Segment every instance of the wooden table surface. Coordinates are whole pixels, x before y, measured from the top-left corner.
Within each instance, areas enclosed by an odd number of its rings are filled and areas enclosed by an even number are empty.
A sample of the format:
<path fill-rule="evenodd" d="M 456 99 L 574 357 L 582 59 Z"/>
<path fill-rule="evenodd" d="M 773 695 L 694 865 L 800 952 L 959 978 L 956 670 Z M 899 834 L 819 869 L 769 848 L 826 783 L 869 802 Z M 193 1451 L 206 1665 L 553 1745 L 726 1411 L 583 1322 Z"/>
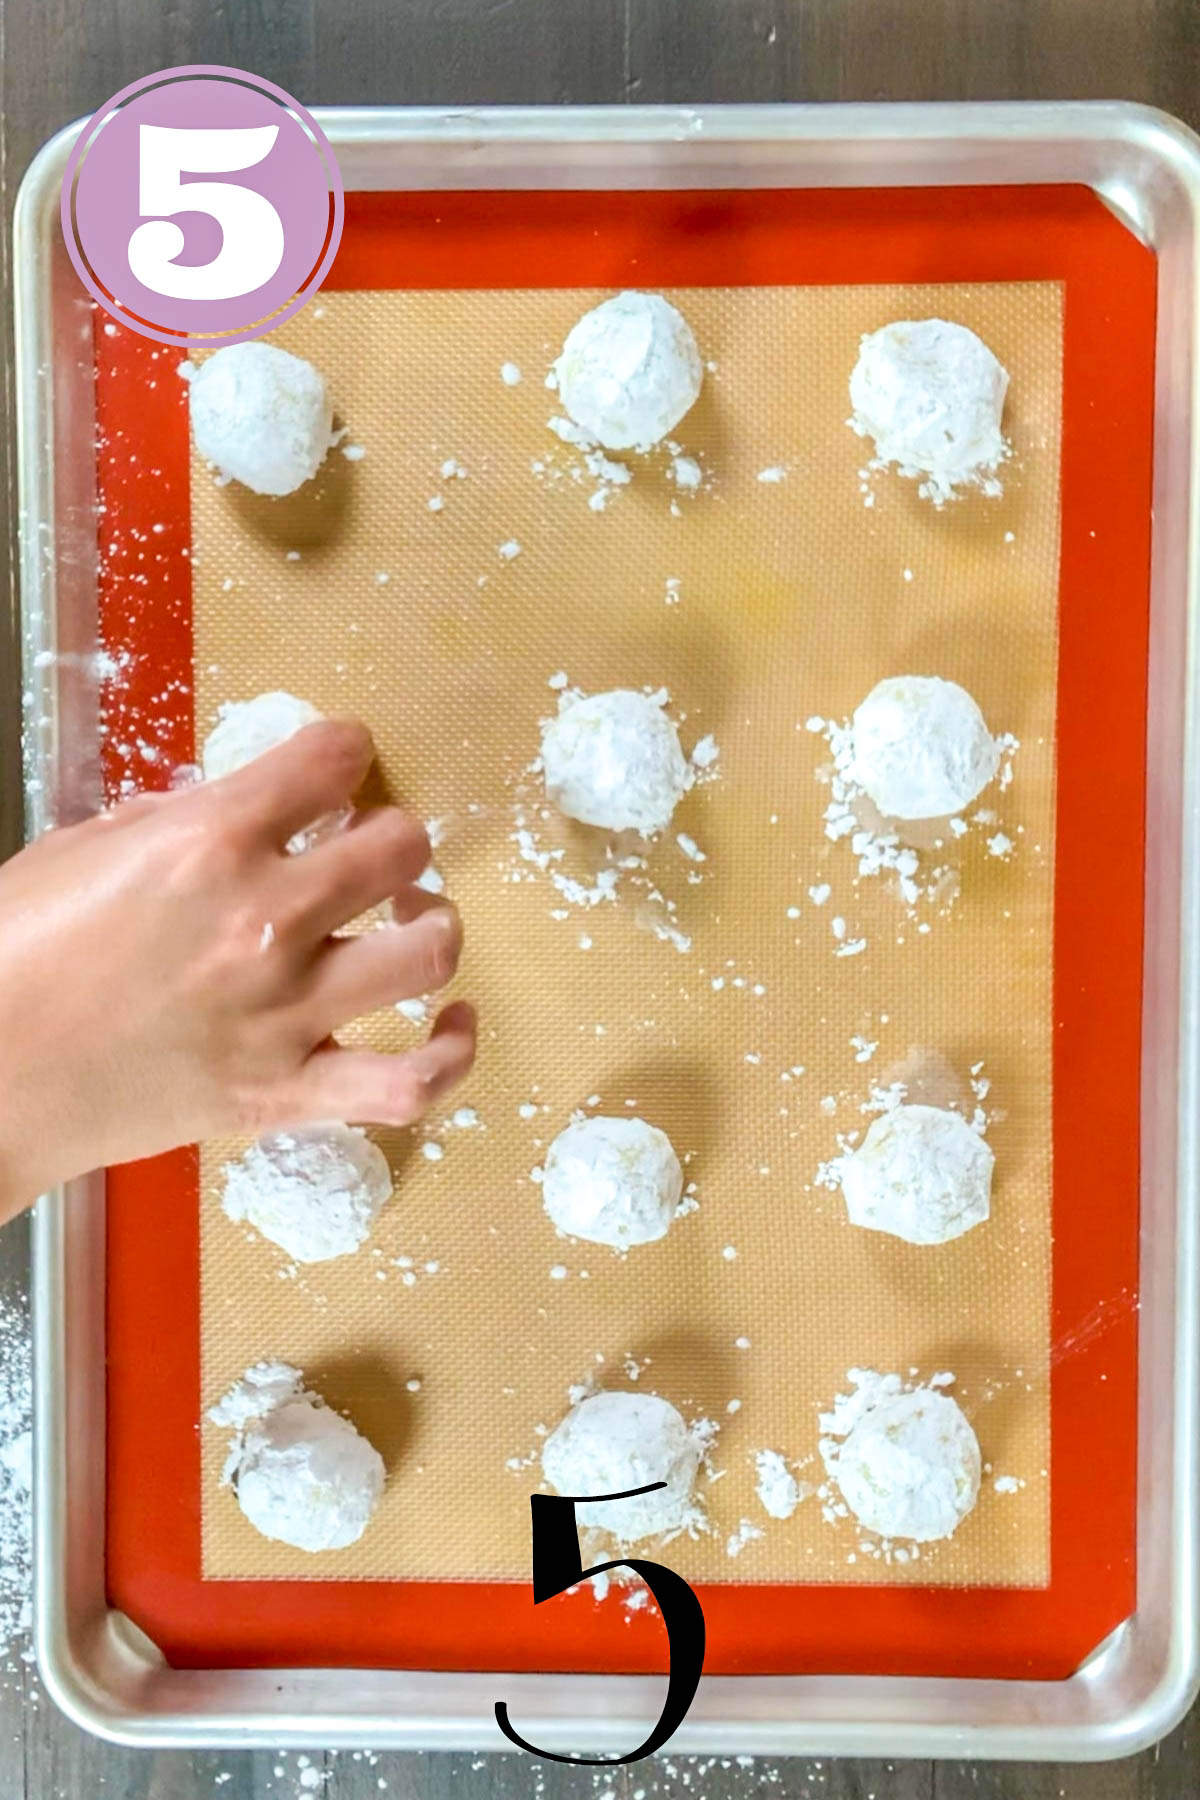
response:
<path fill-rule="evenodd" d="M 20 174 L 43 139 L 141 73 L 191 61 L 253 68 L 311 103 L 567 103 L 1103 97 L 1149 101 L 1200 127 L 1200 0 L 0 0 L 0 180 L 7 222 Z M 60 1717 L 30 1671 L 0 1686 L 0 1800 L 208 1800 L 293 1799 L 320 1790 L 331 1800 L 419 1800 L 599 1796 L 743 1800 L 762 1791 L 797 1800 L 984 1800 L 1180 1800 L 1200 1793 L 1200 1711 L 1157 1750 L 1126 1762 L 1091 1767 L 761 1760 L 748 1767 L 668 1755 L 611 1775 L 506 1756 L 318 1755 L 144 1753 L 92 1741 Z M 21 837 L 10 322 L 6 303 L 0 378 L 5 479 L 0 489 L 0 539 L 7 557 L 0 654 L 0 849 L 9 854 Z M 24 1295 L 28 1233 L 20 1220 L 0 1234 L 0 1298 Z M 0 288 L 10 289 L 8 223 L 0 251 Z"/>

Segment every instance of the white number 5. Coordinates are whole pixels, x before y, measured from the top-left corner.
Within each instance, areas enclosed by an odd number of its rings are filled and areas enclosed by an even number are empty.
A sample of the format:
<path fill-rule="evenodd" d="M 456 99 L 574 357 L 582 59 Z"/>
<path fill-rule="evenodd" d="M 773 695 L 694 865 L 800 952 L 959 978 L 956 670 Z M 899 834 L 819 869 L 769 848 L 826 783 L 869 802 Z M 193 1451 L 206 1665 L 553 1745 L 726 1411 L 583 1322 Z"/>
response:
<path fill-rule="evenodd" d="M 264 285 L 280 266 L 284 251 L 283 226 L 276 208 L 255 190 L 227 182 L 180 182 L 182 173 L 226 173 L 250 168 L 266 158 L 278 136 L 278 126 L 231 128 L 174 128 L 142 124 L 139 129 L 139 212 L 149 220 L 136 228 L 130 238 L 126 256 L 135 279 L 151 291 L 174 299 L 219 301 L 249 294 Z M 214 259 L 198 266 L 174 262 L 186 242 L 181 228 L 167 220 L 179 212 L 202 212 L 218 221 L 224 241 Z"/>

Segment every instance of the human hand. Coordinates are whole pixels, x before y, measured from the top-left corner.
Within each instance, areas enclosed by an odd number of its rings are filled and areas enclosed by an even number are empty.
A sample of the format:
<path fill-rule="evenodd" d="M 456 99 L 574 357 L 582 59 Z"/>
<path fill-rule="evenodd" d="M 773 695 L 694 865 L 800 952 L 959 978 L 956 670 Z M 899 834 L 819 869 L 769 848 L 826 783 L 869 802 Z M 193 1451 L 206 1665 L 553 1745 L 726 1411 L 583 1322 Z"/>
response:
<path fill-rule="evenodd" d="M 313 725 L 227 778 L 170 793 L 141 796 L 84 823 L 50 832 L 0 868 L 0 1220 L 55 1184 L 94 1167 L 141 1158 L 193 1140 L 232 1132 L 258 1134 L 321 1118 L 406 1126 L 469 1070 L 475 1050 L 474 1010 L 461 1002 L 443 1010 L 425 1044 L 397 1056 L 338 1046 L 332 1035 L 339 1026 L 376 1008 L 444 987 L 457 969 L 462 932 L 455 908 L 413 885 L 428 863 L 430 846 L 422 824 L 392 806 L 366 811 L 301 855 L 286 854 L 288 839 L 321 817 L 347 808 L 372 763 L 372 739 L 361 724 L 328 721 Z M 390 899 L 396 924 L 355 936 L 337 935 L 346 922 Z"/>

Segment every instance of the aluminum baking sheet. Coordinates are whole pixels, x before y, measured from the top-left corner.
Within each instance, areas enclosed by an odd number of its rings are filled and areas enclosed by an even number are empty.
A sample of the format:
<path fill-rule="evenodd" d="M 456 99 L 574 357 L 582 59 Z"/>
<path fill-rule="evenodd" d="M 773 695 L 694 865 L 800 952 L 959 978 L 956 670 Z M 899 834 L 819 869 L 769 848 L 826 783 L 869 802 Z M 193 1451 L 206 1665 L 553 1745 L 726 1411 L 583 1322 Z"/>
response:
<path fill-rule="evenodd" d="M 803 1677 L 707 1680 L 677 1741 L 681 1748 L 960 1755 L 965 1725 L 977 1754 L 1046 1756 L 1122 1754 L 1166 1729 L 1190 1697 L 1194 1664 L 1194 1239 L 1191 1124 L 1192 1044 L 1180 1035 L 1179 988 L 1190 981 L 1191 848 L 1180 770 L 1188 770 L 1182 654 L 1195 556 L 1190 419 L 1180 406 L 1194 379 L 1195 271 L 1188 259 L 1197 188 L 1194 146 L 1180 127 L 1133 108 L 715 109 L 697 114 L 324 114 L 350 188 L 543 186 L 548 162 L 565 188 L 813 187 L 1078 180 L 1094 187 L 1158 254 L 1160 283 L 1155 536 L 1152 602 L 1150 792 L 1143 1138 L 1143 1293 L 1139 1610 L 1074 1678 L 1055 1683 Z M 100 1184 L 90 1183 L 65 1210 L 61 1196 L 42 1204 L 38 1218 L 39 1476 L 39 1649 L 51 1689 L 91 1727 L 139 1741 L 383 1742 L 497 1746 L 491 1702 L 505 1696 L 525 1732 L 552 1748 L 614 1748 L 635 1741 L 657 1709 L 657 1682 L 633 1676 L 504 1676 L 462 1674 L 275 1672 L 172 1671 L 104 1600 L 95 1497 L 104 1472 L 103 1396 L 96 1390 L 103 1276 Z M 95 713 L 69 658 L 47 663 L 42 653 L 86 648 L 95 625 L 94 534 L 90 487 L 90 331 L 56 239 L 56 193 L 68 139 L 50 145 L 28 176 L 18 214 L 24 499 L 32 527 L 25 538 L 26 620 L 34 708 L 51 722 L 35 752 L 30 826 L 86 808 Z M 68 1276 L 92 1293 L 91 1315 L 77 1306 L 67 1336 L 60 1302 Z"/>

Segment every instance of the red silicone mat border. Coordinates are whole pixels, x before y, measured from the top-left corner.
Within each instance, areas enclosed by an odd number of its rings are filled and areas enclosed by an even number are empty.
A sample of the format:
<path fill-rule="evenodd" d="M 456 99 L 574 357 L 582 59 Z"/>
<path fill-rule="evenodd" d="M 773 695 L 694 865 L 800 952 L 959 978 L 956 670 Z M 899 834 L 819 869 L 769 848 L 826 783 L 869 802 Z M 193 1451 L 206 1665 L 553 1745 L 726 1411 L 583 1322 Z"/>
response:
<path fill-rule="evenodd" d="M 1089 191 L 1075 186 L 952 190 L 351 195 L 331 288 L 577 286 L 1060 280 L 1066 285 L 1055 956 L 1052 1577 L 1044 1590 L 725 1585 L 703 1586 L 711 1673 L 868 1673 L 1063 1678 L 1135 1605 L 1139 1109 L 1146 697 L 1156 264 Z M 665 1643 L 658 1617 L 567 1596 L 535 1611 L 525 1584 L 338 1582 L 203 1582 L 200 1573 L 200 1339 L 196 1153 L 189 1150 L 109 1173 L 107 1582 L 110 1602 L 136 1620 L 176 1666 L 348 1666 L 645 1672 L 663 1667 Z M 162 762 L 148 765 L 116 730 L 104 749 L 109 784 L 162 785 L 168 766 L 193 756 L 190 684 L 189 483 L 185 398 L 173 354 L 122 332 L 112 337 L 97 317 L 102 632 L 110 648 L 136 652 L 120 695 L 123 720 L 154 721 Z M 176 682 L 182 702 L 164 728 L 162 697 Z M 1095 845 L 1105 844 L 1103 879 L 1097 877 Z"/>

